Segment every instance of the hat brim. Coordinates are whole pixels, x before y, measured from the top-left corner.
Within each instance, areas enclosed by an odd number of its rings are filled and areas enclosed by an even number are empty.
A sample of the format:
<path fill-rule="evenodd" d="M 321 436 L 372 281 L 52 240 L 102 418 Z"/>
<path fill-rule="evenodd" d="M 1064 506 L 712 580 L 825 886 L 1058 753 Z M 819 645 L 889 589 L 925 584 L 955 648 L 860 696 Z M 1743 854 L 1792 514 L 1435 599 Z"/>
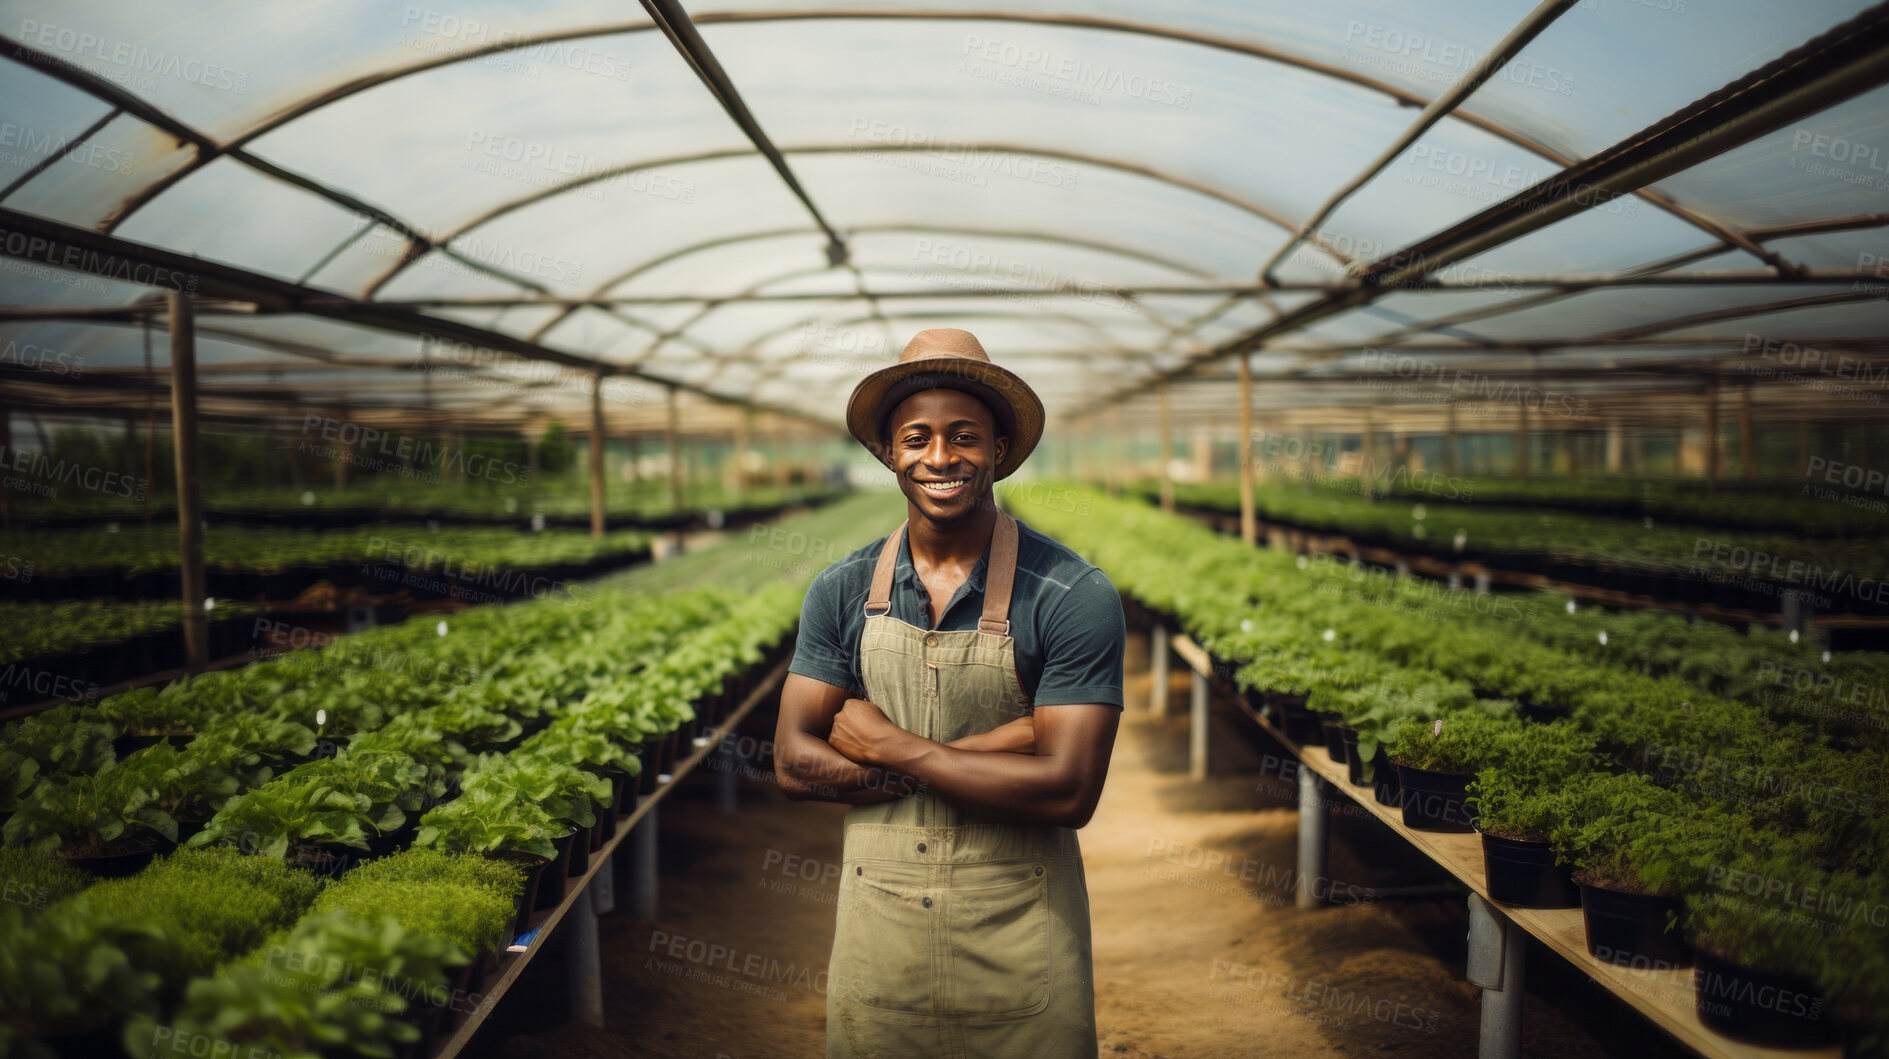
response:
<path fill-rule="evenodd" d="M 1040 441 L 1045 418 L 1042 403 L 1028 383 L 1014 373 L 991 362 L 955 357 L 929 357 L 882 368 L 866 376 L 855 388 L 848 402 L 847 423 L 850 434 L 890 468 L 894 464 L 880 437 L 880 423 L 891 410 L 887 400 L 897 390 L 906 395 L 930 388 L 949 388 L 962 390 L 1006 406 L 995 410 L 999 416 L 1007 409 L 1015 422 L 1009 430 L 1010 446 L 993 474 L 1000 481 L 1018 469 Z M 933 385 L 925 386 L 919 376 L 934 376 Z"/>

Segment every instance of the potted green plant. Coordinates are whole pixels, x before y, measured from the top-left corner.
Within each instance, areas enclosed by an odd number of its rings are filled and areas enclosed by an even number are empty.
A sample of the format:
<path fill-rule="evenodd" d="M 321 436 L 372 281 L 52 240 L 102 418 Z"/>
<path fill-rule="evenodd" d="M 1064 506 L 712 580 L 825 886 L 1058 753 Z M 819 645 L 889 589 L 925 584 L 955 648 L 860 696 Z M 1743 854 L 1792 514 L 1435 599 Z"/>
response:
<path fill-rule="evenodd" d="M 1474 830 L 1474 808 L 1467 802 L 1467 787 L 1477 770 L 1499 755 L 1502 742 L 1512 735 L 1518 723 L 1513 717 L 1513 704 L 1493 700 L 1474 709 L 1461 710 L 1440 716 L 1427 725 L 1403 723 L 1389 749 L 1389 759 L 1398 769 L 1404 825 L 1416 830 L 1463 832 Z"/>
<path fill-rule="evenodd" d="M 366 924 L 340 912 L 306 915 L 295 927 L 214 975 L 194 979 L 165 1024 L 151 1014 L 131 1019 L 124 1028 L 123 1045 L 133 1055 L 161 1054 L 165 1043 L 177 1040 L 216 1041 L 286 1059 L 317 1059 L 324 1054 L 388 1055 L 421 1039 L 421 1030 L 405 1015 L 410 995 L 449 987 L 448 968 L 464 963 L 467 956 L 451 941 L 410 931 L 389 918 Z"/>
<path fill-rule="evenodd" d="M 563 831 L 542 807 L 523 799 L 515 789 L 488 785 L 464 792 L 460 796 L 428 811 L 421 819 L 414 848 L 483 855 L 513 861 L 528 873 L 526 900 L 521 904 L 513 930 L 523 933 L 531 910 L 538 906 L 545 872 L 558 853 L 553 841 Z"/>
<path fill-rule="evenodd" d="M 1549 723 L 1521 725 L 1502 743 L 1499 763 L 1483 767 L 1468 788 L 1483 846 L 1486 885 L 1492 901 L 1530 908 L 1573 908 L 1581 903 L 1568 866 L 1558 862 L 1548 838 L 1564 813 L 1559 801 L 1564 785 L 1596 767 L 1595 745 L 1592 736 L 1565 719 Z"/>
<path fill-rule="evenodd" d="M 5 844 L 56 850 L 75 866 L 104 877 L 123 875 L 140 870 L 163 845 L 176 840 L 176 822 L 161 808 L 156 790 L 143 784 L 147 778 L 113 764 L 94 774 L 43 778 L 26 792 L 4 827 Z"/>
<path fill-rule="evenodd" d="M 1664 872 L 1645 870 L 1662 855 L 1686 817 L 1687 801 L 1680 795 L 1636 774 L 1594 773 L 1569 780 L 1562 792 L 1562 819 L 1551 829 L 1551 844 L 1557 857 L 1574 865 L 1573 881 L 1579 886 L 1588 950 L 1598 958 L 1628 967 L 1663 969 L 1689 966 L 1691 956 L 1682 936 L 1674 930 L 1680 908 L 1681 883 Z"/>

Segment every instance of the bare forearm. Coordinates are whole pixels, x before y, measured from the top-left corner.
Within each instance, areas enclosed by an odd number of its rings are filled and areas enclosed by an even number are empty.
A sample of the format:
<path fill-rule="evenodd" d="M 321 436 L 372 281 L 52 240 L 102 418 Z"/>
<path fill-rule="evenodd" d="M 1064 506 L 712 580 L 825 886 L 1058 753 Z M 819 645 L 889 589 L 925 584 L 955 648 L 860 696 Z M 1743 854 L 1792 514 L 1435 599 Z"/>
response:
<path fill-rule="evenodd" d="M 857 805 L 886 801 L 916 791 L 920 785 L 909 776 L 900 776 L 882 768 L 862 766 L 834 750 L 825 740 L 802 732 L 799 737 L 777 742 L 775 758 L 776 775 L 783 792 L 798 800 L 815 800 Z"/>
<path fill-rule="evenodd" d="M 992 819 L 1074 827 L 1084 826 L 1093 812 L 1098 791 L 1092 793 L 1079 772 L 1061 758 L 1018 753 L 997 753 L 968 750 L 914 737 L 891 748 L 885 766 L 923 782 L 928 792 L 964 810 Z"/>

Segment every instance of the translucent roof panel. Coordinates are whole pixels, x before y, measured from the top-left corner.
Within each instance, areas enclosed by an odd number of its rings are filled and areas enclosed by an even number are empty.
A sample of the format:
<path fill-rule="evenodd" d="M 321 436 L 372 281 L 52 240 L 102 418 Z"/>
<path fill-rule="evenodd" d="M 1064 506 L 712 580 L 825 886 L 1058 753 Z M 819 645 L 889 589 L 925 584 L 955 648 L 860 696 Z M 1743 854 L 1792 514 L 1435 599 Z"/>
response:
<path fill-rule="evenodd" d="M 436 62 L 514 41 L 525 42 L 597 25 L 648 25 L 640 10 L 598 0 L 542 5 L 537 11 L 507 0 L 467 0 L 442 8 L 364 0 L 332 0 L 318 4 L 249 0 L 190 10 L 162 4 L 124 3 L 64 6 L 50 12 L 41 5 L 8 2 L 5 24 L 17 42 L 134 91 L 168 113 L 204 131 L 231 136 L 312 92 L 378 72 Z M 558 69 L 577 69 L 601 80 L 627 80 L 629 73 L 610 55 L 592 53 L 568 43 L 544 42 L 474 61 L 526 81 Z"/>
<path fill-rule="evenodd" d="M 1889 198 L 1889 88 L 1878 88 L 1818 113 L 1660 182 L 1657 187 L 1682 202 L 1698 204 L 1739 227 L 1761 227 L 1881 212 Z"/>
<path fill-rule="evenodd" d="M 557 64 L 528 77 L 487 62 L 457 62 L 383 84 L 320 108 L 256 140 L 249 148 L 258 156 L 384 207 L 437 239 L 501 205 L 587 180 L 574 193 L 607 208 L 633 210 L 636 199 L 687 201 L 692 195 L 687 176 L 661 164 L 646 171 L 620 172 L 627 166 L 710 151 L 746 151 L 751 147 L 667 41 L 655 32 L 589 38 L 585 45 L 627 74 L 620 80 Z"/>
<path fill-rule="evenodd" d="M 1736 77 L 1764 65 L 1825 29 L 1870 7 L 1870 0 L 1831 0 L 1786 4 L 1770 0 L 1579 0 L 1471 96 L 1470 109 L 1503 124 L 1526 130 L 1539 142 L 1571 159 L 1589 156 L 1705 96 Z M 1433 12 L 1426 4 L 1420 14 L 1426 22 Z"/>
<path fill-rule="evenodd" d="M 1294 223 L 1310 212 L 1328 188 L 1364 164 L 1409 116 L 1381 93 L 1321 74 L 1201 45 L 1083 28 L 972 21 L 944 25 L 920 19 L 704 27 L 704 35 L 727 69 L 743 71 L 737 82 L 759 120 L 783 148 L 834 144 L 876 163 L 1003 194 L 1022 181 L 1076 193 L 1110 162 L 1147 167 L 1251 201 Z M 772 60 L 784 52 L 805 60 L 791 65 Z M 1299 149 L 1314 140 L 1319 151 Z"/>
<path fill-rule="evenodd" d="M 299 278 L 327 251 L 357 228 L 359 215 L 303 189 L 259 173 L 231 159 L 223 158 L 186 176 L 120 225 L 116 232 L 123 237 L 289 279 Z M 254 236 L 257 231 L 271 231 L 274 237 L 263 241 Z"/>

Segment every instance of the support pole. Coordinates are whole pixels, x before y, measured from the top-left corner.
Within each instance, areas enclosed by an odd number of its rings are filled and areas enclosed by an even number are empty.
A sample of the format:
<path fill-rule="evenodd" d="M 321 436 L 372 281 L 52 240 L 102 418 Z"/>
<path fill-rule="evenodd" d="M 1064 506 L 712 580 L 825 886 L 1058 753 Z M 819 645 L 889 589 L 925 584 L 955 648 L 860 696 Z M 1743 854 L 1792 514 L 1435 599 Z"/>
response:
<path fill-rule="evenodd" d="M 1168 387 L 1164 381 L 1157 385 L 1157 413 L 1159 476 L 1159 494 L 1161 511 L 1172 513 L 1174 508 L 1173 485 L 1170 472 L 1171 456 L 1171 429 Z"/>
<path fill-rule="evenodd" d="M 1609 421 L 1606 431 L 1605 456 L 1605 469 L 1610 474 L 1617 474 L 1623 472 L 1623 457 L 1624 449 L 1622 427 L 1618 418 Z"/>
<path fill-rule="evenodd" d="M 667 397 L 667 417 L 666 432 L 669 455 L 670 487 L 673 510 L 679 515 L 683 509 L 683 462 L 680 450 L 679 423 L 679 389 L 670 386 Z"/>
<path fill-rule="evenodd" d="M 1739 430 L 1741 479 L 1747 483 L 1755 482 L 1757 477 L 1757 463 L 1755 431 L 1753 420 L 1751 383 L 1747 381 L 1740 387 L 1740 399 L 1738 429 Z"/>
<path fill-rule="evenodd" d="M 1105 451 L 1107 492 L 1111 495 L 1121 494 L 1127 454 L 1125 447 L 1126 442 L 1122 431 L 1121 410 L 1119 405 L 1110 405 L 1105 416 L 1108 434 L 1108 439 Z"/>
<path fill-rule="evenodd" d="M 1164 716 L 1168 713 L 1169 699 L 1168 689 L 1170 657 L 1167 628 L 1157 622 L 1151 633 L 1150 661 L 1152 677 L 1150 696 L 1150 712 L 1157 716 Z"/>
<path fill-rule="evenodd" d="M 1469 916 L 1467 979 L 1482 988 L 1479 1059 L 1519 1059 L 1520 1049 L 1527 933 L 1515 927 L 1499 909 L 1472 891 L 1468 896 Z"/>
<path fill-rule="evenodd" d="M 658 806 L 652 805 L 633 830 L 628 843 L 631 848 L 631 873 L 629 903 L 631 916 L 640 920 L 652 920 L 656 917 L 658 892 Z"/>
<path fill-rule="evenodd" d="M 571 1019 L 597 1026 L 603 1026 L 602 990 L 597 922 L 590 886 L 586 886 L 578 895 L 561 926 L 565 944 L 565 962 L 570 994 Z"/>
<path fill-rule="evenodd" d="M 1360 473 L 1360 495 L 1367 499 L 1373 496 L 1373 475 L 1376 462 L 1376 435 L 1374 418 L 1368 407 L 1364 414 L 1362 438 L 1362 455 Z"/>
<path fill-rule="evenodd" d="M 591 397 L 589 443 L 591 510 L 591 534 L 594 539 L 603 537 L 606 530 L 606 479 L 604 463 L 605 453 L 604 421 L 602 405 L 603 377 L 600 373 L 593 378 Z"/>
<path fill-rule="evenodd" d="M 12 460 L 12 447 L 10 409 L 4 405 L 0 405 L 0 465 Z M 10 490 L 0 485 L 0 529 L 10 529 Z M 147 475 L 146 488 L 146 504 L 148 509 L 149 483 Z"/>
<path fill-rule="evenodd" d="M 1298 768 L 1298 871 L 1296 883 L 1295 908 L 1306 909 L 1319 907 L 1323 902 L 1319 892 L 1321 881 L 1326 877 L 1329 851 L 1328 832 L 1329 814 L 1327 788 L 1323 779 L 1301 761 Z"/>
<path fill-rule="evenodd" d="M 1241 535 L 1244 543 L 1253 547 L 1257 542 L 1253 453 L 1252 381 L 1249 355 L 1242 353 L 1238 359 L 1239 374 L 1240 434 L 1239 446 L 1240 508 Z"/>
<path fill-rule="evenodd" d="M 1196 780 L 1204 780 L 1208 773 L 1209 684 L 1206 677 L 1196 671 L 1191 671 L 1190 719 L 1190 777 Z"/>
<path fill-rule="evenodd" d="M 1704 420 L 1705 441 L 1704 458 L 1704 471 L 1708 492 L 1716 492 L 1719 479 L 1719 452 L 1718 385 L 1716 379 L 1707 379 L 1705 391 Z"/>
<path fill-rule="evenodd" d="M 744 407 L 736 427 L 734 456 L 735 474 L 735 495 L 738 508 L 747 504 L 747 466 L 754 411 L 752 407 Z"/>
<path fill-rule="evenodd" d="M 724 741 L 714 758 L 718 766 L 716 784 L 717 806 L 719 812 L 726 815 L 732 815 L 738 812 L 738 796 L 739 792 L 737 772 L 742 760 L 732 751 L 728 749 L 729 741 Z"/>
<path fill-rule="evenodd" d="M 1513 474 L 1515 481 L 1526 481 L 1528 477 L 1529 437 L 1529 417 L 1525 401 L 1518 401 L 1518 417 L 1516 429 Z"/>
<path fill-rule="evenodd" d="M 198 474 L 198 445 L 194 305 L 188 292 L 172 291 L 167 294 L 171 334 L 170 342 L 173 436 L 176 467 L 177 503 L 180 537 L 180 564 L 186 670 L 192 675 L 203 673 L 207 665 L 207 617 L 205 613 L 205 571 L 201 492 Z"/>
<path fill-rule="evenodd" d="M 1443 454 L 1447 476 L 1454 477 L 1460 474 L 1462 463 L 1460 448 L 1461 440 L 1459 436 L 1454 401 L 1446 402 L 1446 421 Z"/>
<path fill-rule="evenodd" d="M 602 859 L 600 867 L 593 877 L 590 887 L 592 892 L 593 910 L 599 917 L 615 912 L 614 889 L 615 880 L 614 871 L 614 852 Z"/>

